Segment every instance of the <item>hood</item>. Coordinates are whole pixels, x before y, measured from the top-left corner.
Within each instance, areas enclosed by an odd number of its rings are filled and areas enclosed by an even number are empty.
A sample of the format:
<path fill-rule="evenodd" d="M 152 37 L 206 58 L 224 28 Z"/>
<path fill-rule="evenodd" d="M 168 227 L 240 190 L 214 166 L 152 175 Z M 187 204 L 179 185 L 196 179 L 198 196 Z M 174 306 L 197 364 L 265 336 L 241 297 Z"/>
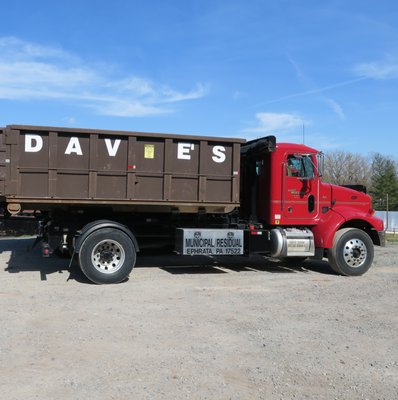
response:
<path fill-rule="evenodd" d="M 363 192 L 349 188 L 330 184 L 331 194 L 332 208 L 336 210 L 341 207 L 349 207 L 356 210 L 364 212 L 373 214 L 374 212 L 372 208 L 372 201 L 371 197 Z"/>

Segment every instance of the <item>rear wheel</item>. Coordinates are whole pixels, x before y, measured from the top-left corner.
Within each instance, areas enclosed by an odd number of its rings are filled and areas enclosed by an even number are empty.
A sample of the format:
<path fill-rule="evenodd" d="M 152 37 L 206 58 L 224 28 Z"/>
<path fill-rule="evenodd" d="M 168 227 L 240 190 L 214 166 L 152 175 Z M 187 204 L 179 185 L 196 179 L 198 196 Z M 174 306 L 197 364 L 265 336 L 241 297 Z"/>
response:
<path fill-rule="evenodd" d="M 373 261 L 374 255 L 374 249 L 372 241 L 366 233 L 356 228 L 346 228 L 336 232 L 333 244 L 333 248 L 328 251 L 328 259 L 331 266 L 334 271 L 342 275 L 351 276 L 356 276 L 361 275 L 368 271 Z"/>
<path fill-rule="evenodd" d="M 112 228 L 103 228 L 94 232 L 87 237 L 80 248 L 79 257 L 79 261 L 81 269 L 88 279 L 98 284 L 119 283 L 127 278 L 135 265 L 136 257 L 136 251 L 130 238 L 120 230 Z"/>

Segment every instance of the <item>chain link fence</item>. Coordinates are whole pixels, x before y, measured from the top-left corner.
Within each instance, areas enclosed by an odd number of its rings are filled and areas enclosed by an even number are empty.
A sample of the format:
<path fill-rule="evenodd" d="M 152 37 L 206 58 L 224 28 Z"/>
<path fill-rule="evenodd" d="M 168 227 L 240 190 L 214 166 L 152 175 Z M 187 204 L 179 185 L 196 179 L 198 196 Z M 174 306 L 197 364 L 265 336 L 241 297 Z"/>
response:
<path fill-rule="evenodd" d="M 398 233 L 398 211 L 388 211 L 390 212 L 384 211 L 376 211 L 375 214 L 376 216 L 384 221 L 384 225 L 385 229 L 387 232 Z"/>

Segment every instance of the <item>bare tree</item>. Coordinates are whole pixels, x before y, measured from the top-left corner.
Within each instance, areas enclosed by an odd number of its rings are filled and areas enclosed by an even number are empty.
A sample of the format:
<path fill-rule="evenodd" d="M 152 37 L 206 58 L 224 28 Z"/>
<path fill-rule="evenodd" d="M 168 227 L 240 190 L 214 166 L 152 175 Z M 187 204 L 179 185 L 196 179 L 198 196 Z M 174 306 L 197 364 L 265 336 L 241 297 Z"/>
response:
<path fill-rule="evenodd" d="M 325 154 L 325 166 L 324 181 L 339 185 L 358 184 L 370 187 L 372 182 L 371 179 L 372 172 L 371 164 L 372 160 L 361 155 L 342 151 L 336 151 Z"/>

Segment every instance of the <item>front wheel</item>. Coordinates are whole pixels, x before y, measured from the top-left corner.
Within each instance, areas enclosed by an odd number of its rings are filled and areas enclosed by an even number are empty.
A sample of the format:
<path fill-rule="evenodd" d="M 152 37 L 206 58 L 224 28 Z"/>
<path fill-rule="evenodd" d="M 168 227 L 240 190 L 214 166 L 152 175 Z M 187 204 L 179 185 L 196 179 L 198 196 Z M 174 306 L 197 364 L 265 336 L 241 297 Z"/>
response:
<path fill-rule="evenodd" d="M 112 228 L 102 228 L 89 235 L 82 244 L 79 254 L 79 263 L 82 271 L 88 279 L 95 283 L 100 284 L 119 283 L 127 278 L 135 265 L 136 257 L 136 250 L 130 238 L 120 230 Z"/>
<path fill-rule="evenodd" d="M 329 263 L 333 270 L 339 274 L 349 276 L 356 276 L 361 275 L 368 271 L 373 261 L 374 255 L 374 249 L 372 241 L 368 235 L 365 232 L 355 228 L 345 228 L 336 232 L 333 244 L 333 248 L 329 250 L 328 255 Z"/>

